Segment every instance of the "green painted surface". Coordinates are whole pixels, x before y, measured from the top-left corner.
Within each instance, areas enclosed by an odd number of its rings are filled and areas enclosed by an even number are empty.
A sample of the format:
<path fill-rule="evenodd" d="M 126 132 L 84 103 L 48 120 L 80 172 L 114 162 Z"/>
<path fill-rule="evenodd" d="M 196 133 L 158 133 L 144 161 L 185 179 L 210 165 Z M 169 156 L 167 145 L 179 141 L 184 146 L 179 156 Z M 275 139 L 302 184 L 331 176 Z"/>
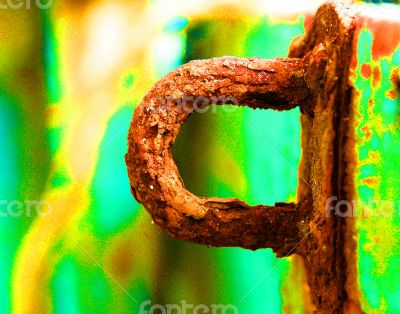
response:
<path fill-rule="evenodd" d="M 354 85 L 358 93 L 358 97 L 355 101 L 356 109 L 355 117 L 356 149 L 358 162 L 355 174 L 355 178 L 358 206 L 357 212 L 358 216 L 357 225 L 359 236 L 358 260 L 359 280 L 362 296 L 362 305 L 364 310 L 369 313 L 400 313 L 400 302 L 398 297 L 400 292 L 400 283 L 397 278 L 400 271 L 400 259 L 398 254 L 400 247 L 400 171 L 400 153 L 399 110 L 400 106 L 399 95 L 394 81 L 390 79 L 400 67 L 400 46 L 391 54 L 373 59 L 371 51 L 374 39 L 373 34 L 369 29 L 365 28 L 361 32 L 358 39 L 358 62 L 353 79 Z"/>

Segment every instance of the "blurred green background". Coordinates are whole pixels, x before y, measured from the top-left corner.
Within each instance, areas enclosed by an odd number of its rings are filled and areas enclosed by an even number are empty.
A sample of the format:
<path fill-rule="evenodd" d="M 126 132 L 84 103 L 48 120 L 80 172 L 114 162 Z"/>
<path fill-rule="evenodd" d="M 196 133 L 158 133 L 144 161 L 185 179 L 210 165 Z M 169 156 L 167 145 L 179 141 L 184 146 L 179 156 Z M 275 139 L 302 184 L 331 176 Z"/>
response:
<path fill-rule="evenodd" d="M 156 80 L 188 60 L 228 55 L 271 58 L 286 56 L 291 41 L 309 26 L 304 13 L 313 13 L 320 1 L 274 3 L 270 1 L 165 1 L 87 1 L 53 1 L 48 9 L 41 9 L 32 2 L 30 8 L 0 9 L 0 187 L 1 212 L 0 225 L 0 313 L 138 313 L 143 302 L 150 299 L 153 304 L 226 304 L 233 304 L 240 313 L 303 313 L 309 307 L 309 298 L 302 265 L 296 257 L 277 260 L 270 249 L 253 252 L 235 248 L 215 249 L 173 240 L 153 225 L 149 215 L 131 196 L 124 159 L 127 132 L 134 108 Z M 218 108 L 215 112 L 193 115 L 185 125 L 174 148 L 176 161 L 188 189 L 198 195 L 241 198 L 252 204 L 272 204 L 278 201 L 296 201 L 297 171 L 300 155 L 300 111 L 277 112 L 244 108 Z"/>
<path fill-rule="evenodd" d="M 302 312 L 301 272 L 294 278 L 291 259 L 277 260 L 270 249 L 253 252 L 233 248 L 215 249 L 173 240 L 153 226 L 149 214 L 131 197 L 124 159 L 128 126 L 135 107 L 154 82 L 181 64 L 193 59 L 228 55 L 271 58 L 287 55 L 289 44 L 295 36 L 304 33 L 304 18 L 299 15 L 303 10 L 297 6 L 295 15 L 281 7 L 276 14 L 269 13 L 275 7 L 266 1 L 263 8 L 254 1 L 244 5 L 238 1 L 199 1 L 192 3 L 173 1 L 67 1 L 54 3 L 47 11 L 33 8 L 1 12 L 0 24 L 2 31 L 0 97 L 1 179 L 1 200 L 19 200 L 24 207 L 21 215 L 9 215 L 1 220 L 0 312 L 111 313 L 137 313 L 143 301 L 152 300 L 152 304 L 174 304 L 184 300 L 189 304 L 234 304 L 241 313 L 280 313 L 285 305 L 292 312 Z M 252 203 L 272 204 L 276 201 L 295 200 L 300 149 L 299 110 L 281 113 L 243 108 L 218 109 L 193 116 L 185 126 L 174 149 L 175 157 L 187 187 L 199 195 L 238 197 Z M 33 210 L 27 215 L 25 200 L 45 200 L 45 210 Z M 283 303 L 284 290 L 287 302 Z"/>

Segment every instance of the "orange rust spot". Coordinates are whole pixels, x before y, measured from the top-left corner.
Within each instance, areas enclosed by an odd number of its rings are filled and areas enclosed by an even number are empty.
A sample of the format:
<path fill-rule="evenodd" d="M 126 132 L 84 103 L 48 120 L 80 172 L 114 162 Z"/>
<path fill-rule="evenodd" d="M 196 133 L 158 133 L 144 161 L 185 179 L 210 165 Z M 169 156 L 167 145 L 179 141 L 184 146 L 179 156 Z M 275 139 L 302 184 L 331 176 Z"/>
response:
<path fill-rule="evenodd" d="M 399 94 L 400 92 L 400 77 L 399 68 L 395 68 L 391 74 L 390 78 L 391 82 L 395 85 L 394 93 L 396 94 L 396 89 Z M 395 99 L 395 96 L 394 97 Z"/>
<path fill-rule="evenodd" d="M 395 89 L 393 89 L 389 91 L 388 94 L 388 98 L 392 99 L 393 101 L 397 96 L 397 90 Z"/>
<path fill-rule="evenodd" d="M 109 257 L 109 264 L 110 270 L 113 276 L 119 280 L 127 280 L 133 272 L 134 258 L 133 245 L 128 241 L 122 241 L 116 245 L 113 250 Z"/>
<path fill-rule="evenodd" d="M 367 178 L 360 180 L 360 182 L 361 184 L 371 186 L 375 186 L 377 183 L 377 179 L 374 177 L 369 177 L 371 178 Z"/>
<path fill-rule="evenodd" d="M 373 77 L 372 82 L 373 86 L 377 86 L 380 82 L 381 78 L 381 72 L 379 67 L 377 66 L 375 66 L 373 70 Z"/>
<path fill-rule="evenodd" d="M 390 76 L 390 78 L 391 82 L 395 84 L 395 85 L 399 82 L 400 78 L 399 73 L 399 68 L 396 67 L 392 72 Z"/>
<path fill-rule="evenodd" d="M 369 64 L 363 63 L 361 66 L 361 75 L 366 79 L 370 78 L 371 76 L 371 65 Z"/>
<path fill-rule="evenodd" d="M 368 101 L 368 105 L 371 109 L 373 107 L 374 103 L 371 97 Z"/>
<path fill-rule="evenodd" d="M 393 54 L 397 48 L 400 41 L 400 34 L 398 24 L 398 22 L 385 21 L 381 21 L 378 23 L 373 23 L 371 27 L 375 36 L 374 37 L 371 50 L 373 59 L 376 60 L 383 56 L 387 56 Z"/>
<path fill-rule="evenodd" d="M 371 131 L 369 126 L 367 125 L 366 125 L 362 127 L 361 130 L 365 135 L 367 140 L 369 140 L 371 137 Z"/>
<path fill-rule="evenodd" d="M 372 161 L 376 161 L 375 162 L 380 160 L 380 156 L 378 152 L 371 151 L 370 150 L 369 155 Z"/>

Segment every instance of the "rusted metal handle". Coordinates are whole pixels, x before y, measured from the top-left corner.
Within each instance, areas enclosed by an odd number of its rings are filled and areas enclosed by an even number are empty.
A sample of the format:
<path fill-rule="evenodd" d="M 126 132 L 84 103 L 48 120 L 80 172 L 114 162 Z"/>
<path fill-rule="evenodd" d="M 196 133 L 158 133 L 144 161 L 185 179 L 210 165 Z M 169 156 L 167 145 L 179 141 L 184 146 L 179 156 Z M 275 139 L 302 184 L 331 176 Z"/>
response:
<path fill-rule="evenodd" d="M 225 57 L 191 62 L 178 68 L 156 83 L 135 111 L 129 133 L 129 149 L 126 155 L 126 161 L 133 195 L 148 210 L 156 224 L 175 238 L 213 246 L 238 246 L 250 249 L 273 248 L 278 255 L 285 254 L 299 241 L 298 223 L 304 215 L 297 204 L 277 203 L 273 206 L 250 206 L 237 199 L 227 199 L 198 197 L 186 190 L 171 153 L 171 148 L 183 123 L 193 111 L 212 103 L 219 104 L 229 103 L 255 108 L 283 110 L 290 109 L 303 104 L 304 108 L 312 99 L 312 86 L 315 82 L 315 70 L 311 78 L 309 72 L 311 64 L 320 64 L 323 57 L 322 48 L 313 53 L 313 58 L 281 58 L 270 60 L 255 58 L 247 59 L 231 57 Z"/>

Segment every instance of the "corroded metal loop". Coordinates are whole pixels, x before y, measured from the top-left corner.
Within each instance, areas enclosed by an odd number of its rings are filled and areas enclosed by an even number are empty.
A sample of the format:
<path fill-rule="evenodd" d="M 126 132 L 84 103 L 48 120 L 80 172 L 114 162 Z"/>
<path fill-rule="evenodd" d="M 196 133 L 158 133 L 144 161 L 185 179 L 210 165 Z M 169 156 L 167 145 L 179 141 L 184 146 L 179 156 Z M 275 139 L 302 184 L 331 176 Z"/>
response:
<path fill-rule="evenodd" d="M 312 101 L 313 91 L 318 80 L 318 69 L 323 62 L 315 60 L 324 60 L 320 48 L 313 55 L 302 58 L 280 58 L 269 60 L 254 58 L 249 59 L 226 57 L 193 61 L 178 68 L 156 83 L 135 111 L 129 133 L 129 148 L 126 158 L 132 193 L 135 197 L 150 213 L 155 223 L 175 238 L 215 246 L 239 246 L 251 249 L 271 247 L 280 255 L 287 254 L 299 241 L 299 223 L 305 214 L 296 203 L 278 203 L 273 206 L 250 206 L 237 199 L 226 199 L 199 197 L 186 190 L 171 153 L 171 148 L 183 123 L 191 113 L 211 103 L 221 104 L 230 103 L 235 105 L 266 109 L 285 110 L 302 105 L 309 111 L 311 107 L 304 105 Z M 310 71 L 310 66 L 317 65 L 314 70 Z"/>

